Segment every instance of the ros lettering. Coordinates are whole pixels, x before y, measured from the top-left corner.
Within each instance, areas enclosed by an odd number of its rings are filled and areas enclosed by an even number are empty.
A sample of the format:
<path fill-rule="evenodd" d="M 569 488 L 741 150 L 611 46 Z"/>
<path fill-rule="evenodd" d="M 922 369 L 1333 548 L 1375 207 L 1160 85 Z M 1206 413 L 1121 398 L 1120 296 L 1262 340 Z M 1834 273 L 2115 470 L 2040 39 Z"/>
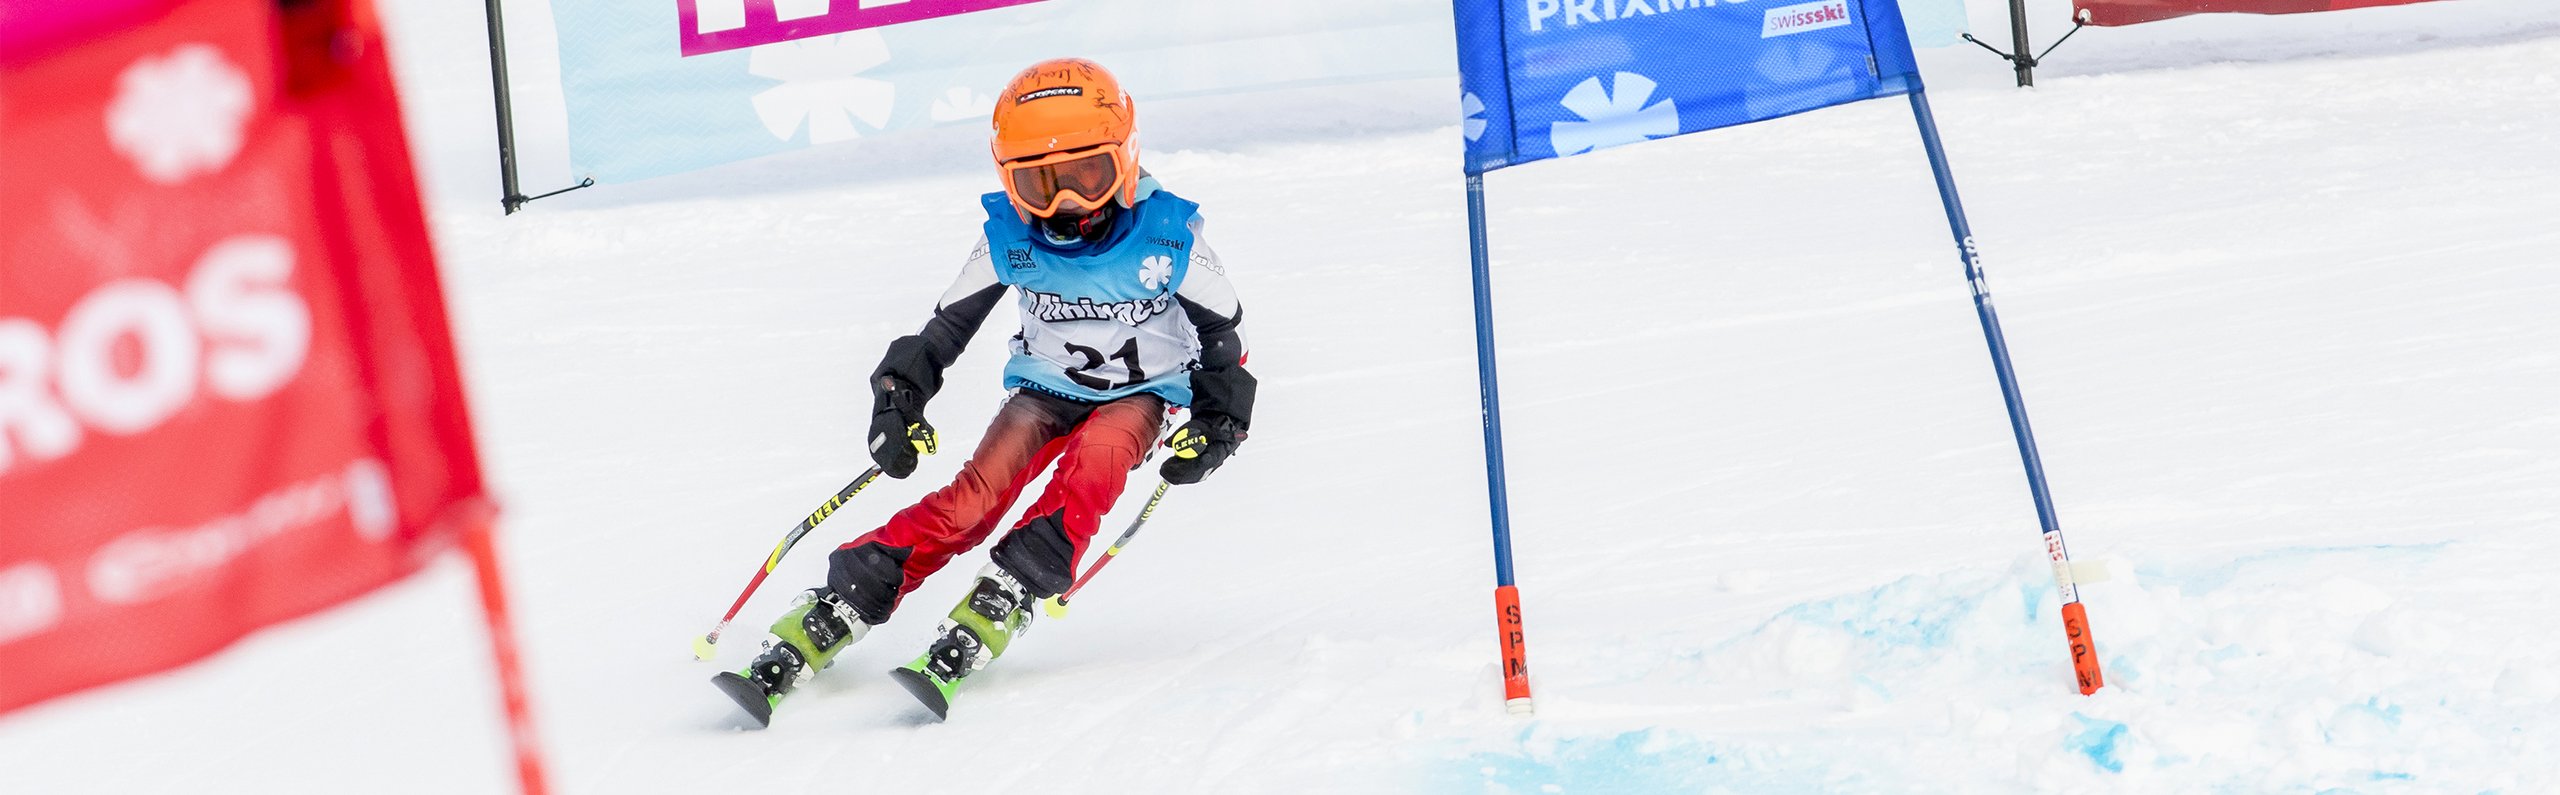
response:
<path fill-rule="evenodd" d="M 0 317 L 0 476 L 20 463 L 58 459 L 78 451 L 86 429 L 114 436 L 133 436 L 159 427 L 196 400 L 201 385 L 223 400 L 245 403 L 263 399 L 289 383 L 301 370 L 311 344 L 312 318 L 308 304 L 290 285 L 295 255 L 290 243 L 275 235 L 254 234 L 231 237 L 206 250 L 189 274 L 183 291 L 164 282 L 140 278 L 121 279 L 95 288 L 67 311 L 56 334 L 28 319 Z"/>

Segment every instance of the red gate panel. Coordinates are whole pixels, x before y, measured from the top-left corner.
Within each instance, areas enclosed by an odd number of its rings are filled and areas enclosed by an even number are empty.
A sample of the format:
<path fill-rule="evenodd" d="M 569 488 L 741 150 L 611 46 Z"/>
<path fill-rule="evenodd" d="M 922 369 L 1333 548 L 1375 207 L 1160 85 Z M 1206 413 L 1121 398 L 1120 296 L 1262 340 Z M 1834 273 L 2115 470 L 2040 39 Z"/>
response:
<path fill-rule="evenodd" d="M 487 511 L 440 290 L 378 24 L 364 0 L 96 0 L 0 0 L 0 207 L 0 672 L 0 711 L 195 660 L 259 627 L 333 605 L 409 574 Z"/>

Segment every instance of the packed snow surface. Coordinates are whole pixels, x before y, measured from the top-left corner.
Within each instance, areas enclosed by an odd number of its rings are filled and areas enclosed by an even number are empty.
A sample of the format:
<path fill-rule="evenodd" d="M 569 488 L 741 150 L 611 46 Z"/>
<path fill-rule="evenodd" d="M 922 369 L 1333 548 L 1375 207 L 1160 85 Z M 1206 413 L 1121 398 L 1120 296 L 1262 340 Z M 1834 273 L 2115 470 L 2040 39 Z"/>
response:
<path fill-rule="evenodd" d="M 1515 540 L 1538 715 L 1505 716 L 1498 683 L 1454 86 L 1444 81 L 1151 106 L 1150 170 L 1203 205 L 1244 298 L 1262 407 L 1243 453 L 1207 483 L 1179 489 L 1065 620 L 1044 620 L 935 724 L 879 672 L 917 653 L 986 553 L 964 556 L 757 732 L 712 690 L 688 652 L 788 526 L 864 468 L 865 376 L 887 341 L 919 325 L 970 245 L 989 177 L 966 127 L 566 195 L 499 217 L 477 17 L 426 1 L 389 4 L 486 453 L 509 512 L 504 542 L 556 788 L 568 792 L 2560 792 L 2560 624 L 2543 584 L 2560 546 L 2560 9 L 2538 0 L 2466 1 L 2293 18 L 2209 17 L 2079 35 L 2028 92 L 1979 50 L 1932 50 L 1923 58 L 2074 553 L 2115 575 L 2083 589 L 2109 685 L 2092 698 L 2074 692 L 2052 581 L 1976 316 L 1904 102 L 1884 101 L 1498 172 L 1488 178 Z M 176 673 L 59 701 L 0 721 L 0 792 L 489 792 L 510 776 L 466 571 L 457 563 Z M 824 553 L 947 479 L 1001 397 L 999 314 L 930 409 L 948 452 L 854 500 L 794 552 L 730 631 L 719 664 L 735 668 L 792 591 L 821 579 Z"/>

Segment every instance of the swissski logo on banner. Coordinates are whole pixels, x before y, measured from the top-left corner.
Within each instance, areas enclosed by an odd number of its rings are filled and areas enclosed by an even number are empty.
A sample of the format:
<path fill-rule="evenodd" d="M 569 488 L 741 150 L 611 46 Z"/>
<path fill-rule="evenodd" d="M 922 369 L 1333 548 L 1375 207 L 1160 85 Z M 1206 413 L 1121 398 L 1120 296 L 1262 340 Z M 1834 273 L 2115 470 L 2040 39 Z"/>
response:
<path fill-rule="evenodd" d="M 436 276 L 378 29 L 362 2 L 244 0 L 0 3 L 0 165 L 0 673 L 0 711 L 199 658 L 259 627 L 338 603 L 406 575 L 488 516 Z"/>

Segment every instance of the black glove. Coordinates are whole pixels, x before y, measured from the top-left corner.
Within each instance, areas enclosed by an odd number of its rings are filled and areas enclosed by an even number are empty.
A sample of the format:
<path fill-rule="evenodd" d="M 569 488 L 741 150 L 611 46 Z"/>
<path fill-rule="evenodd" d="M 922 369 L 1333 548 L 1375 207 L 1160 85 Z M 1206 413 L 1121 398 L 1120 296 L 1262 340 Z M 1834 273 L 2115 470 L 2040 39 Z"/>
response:
<path fill-rule="evenodd" d="M 1202 415 L 1183 423 L 1163 445 L 1173 452 L 1160 470 L 1164 479 L 1172 484 L 1183 485 L 1197 483 L 1216 470 L 1248 435 L 1235 420 L 1221 415 Z"/>
<path fill-rule="evenodd" d="M 868 441 L 869 452 L 883 472 L 893 478 L 905 478 L 915 470 L 920 455 L 930 455 L 938 452 L 938 443 L 933 429 L 922 415 L 927 396 L 912 384 L 893 375 L 881 375 L 874 380 L 875 408 Z"/>

